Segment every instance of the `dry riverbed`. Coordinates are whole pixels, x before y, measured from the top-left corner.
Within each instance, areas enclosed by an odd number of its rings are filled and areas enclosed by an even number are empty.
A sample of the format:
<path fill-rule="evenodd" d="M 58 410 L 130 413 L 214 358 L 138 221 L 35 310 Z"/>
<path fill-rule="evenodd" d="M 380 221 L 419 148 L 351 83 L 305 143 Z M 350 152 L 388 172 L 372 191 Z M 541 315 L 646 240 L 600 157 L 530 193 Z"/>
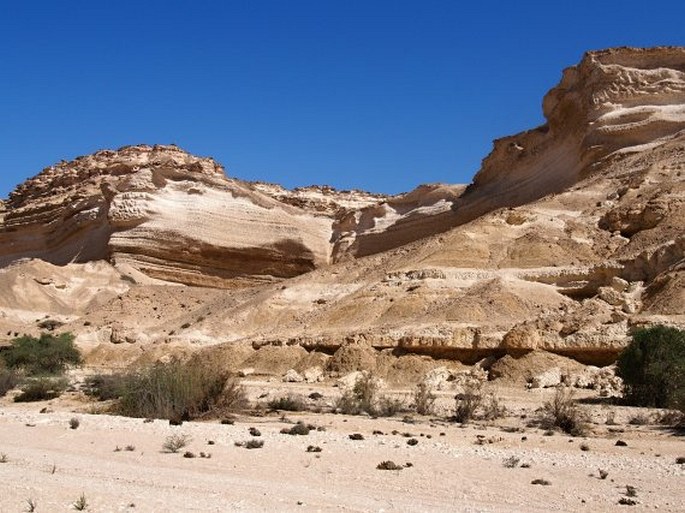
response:
<path fill-rule="evenodd" d="M 93 405 L 75 397 L 39 403 L 15 404 L 6 396 L 0 406 L 0 512 L 28 511 L 32 502 L 37 512 L 75 511 L 74 503 L 83 495 L 88 512 L 227 512 L 288 511 L 395 512 L 463 511 L 467 512 L 602 511 L 682 511 L 685 500 L 685 465 L 675 461 L 685 455 L 684 439 L 658 425 L 629 425 L 626 420 L 634 413 L 618 407 L 586 406 L 593 414 L 592 436 L 574 438 L 558 432 L 551 436 L 538 428 L 526 427 L 536 407 L 553 392 L 503 390 L 508 415 L 490 425 L 476 423 L 463 426 L 442 419 L 416 416 L 378 419 L 322 413 L 280 413 L 236 417 L 231 425 L 213 419 L 172 426 L 166 421 L 138 419 L 91 413 Z M 175 453 L 164 452 L 163 445 L 171 436 L 187 437 L 187 445 Z M 299 420 L 314 427 L 306 436 L 280 433 Z M 235 444 L 260 439 L 264 447 L 249 449 Z M 251 395 L 274 384 L 250 383 Z M 378 464 L 392 460 L 398 470 L 378 470 Z M 619 419 L 607 425 L 604 418 Z M 76 430 L 69 422 L 78 419 Z M 537 479 L 550 484 L 533 484 Z M 627 445 L 615 445 L 619 439 Z"/>

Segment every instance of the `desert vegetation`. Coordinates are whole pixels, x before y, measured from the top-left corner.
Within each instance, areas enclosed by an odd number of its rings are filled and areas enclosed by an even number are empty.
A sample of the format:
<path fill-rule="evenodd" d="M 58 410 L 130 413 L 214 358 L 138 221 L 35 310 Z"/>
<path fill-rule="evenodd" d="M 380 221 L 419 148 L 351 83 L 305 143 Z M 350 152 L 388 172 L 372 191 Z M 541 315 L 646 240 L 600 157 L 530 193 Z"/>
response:
<path fill-rule="evenodd" d="M 81 354 L 74 344 L 74 337 L 70 332 L 59 335 L 43 334 L 39 337 L 24 336 L 13 339 L 10 347 L 0 352 L 0 356 L 8 368 L 20 370 L 28 376 L 60 375 L 70 366 L 82 364 Z"/>
<path fill-rule="evenodd" d="M 628 346 L 621 354 L 617 363 L 618 374 L 624 381 L 626 393 L 625 398 L 628 403 L 633 405 L 675 409 L 685 413 L 685 330 L 660 325 L 638 330 L 633 335 L 632 340 Z"/>
<path fill-rule="evenodd" d="M 112 411 L 125 416 L 166 419 L 176 422 L 192 419 L 207 415 L 218 415 L 244 407 L 246 403 L 244 391 L 238 382 L 227 373 L 216 366 L 205 365 L 195 360 L 185 361 L 175 359 L 168 362 L 160 362 L 119 374 L 93 376 L 87 380 L 86 389 L 88 394 L 99 399 L 117 399 Z"/>

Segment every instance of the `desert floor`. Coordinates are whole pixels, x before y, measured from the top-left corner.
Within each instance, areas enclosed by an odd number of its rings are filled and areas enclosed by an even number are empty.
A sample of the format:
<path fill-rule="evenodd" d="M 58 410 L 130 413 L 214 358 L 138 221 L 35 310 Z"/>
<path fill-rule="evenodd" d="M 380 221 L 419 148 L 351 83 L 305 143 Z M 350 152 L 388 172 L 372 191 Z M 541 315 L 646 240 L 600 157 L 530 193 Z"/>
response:
<path fill-rule="evenodd" d="M 685 438 L 657 425 L 631 425 L 627 421 L 641 410 L 603 405 L 583 406 L 592 413 L 592 435 L 578 439 L 558 432 L 551 436 L 528 424 L 536 408 L 551 397 L 551 390 L 497 390 L 509 410 L 507 416 L 487 425 L 481 422 L 462 426 L 442 418 L 419 417 L 374 418 L 326 413 L 267 413 L 236 417 L 232 426 L 216 420 L 187 422 L 175 427 L 166 422 L 89 413 L 96 407 L 76 394 L 48 402 L 16 404 L 7 396 L 0 402 L 0 512 L 28 511 L 33 500 L 37 512 L 74 511 L 74 502 L 83 494 L 90 512 L 272 511 L 417 512 L 440 511 L 490 512 L 607 511 L 685 511 L 685 465 L 676 463 L 676 458 L 685 456 Z M 284 393 L 286 385 L 254 381 L 247 385 L 252 397 Z M 321 427 L 305 436 L 281 435 L 280 430 L 299 420 Z M 190 437 L 188 445 L 177 453 L 163 453 L 162 444 L 173 433 Z M 324 394 L 324 402 L 338 391 L 328 386 L 291 385 L 288 389 L 305 395 L 315 390 Z M 262 449 L 246 449 L 235 444 L 253 439 L 248 430 L 253 426 L 261 432 Z M 628 499 L 626 485 L 636 488 L 635 506 L 619 506 L 619 499 Z M 378 470 L 376 466 L 387 459 L 405 467 L 400 470 Z M 81 422 L 77 429 L 70 429 L 69 420 L 75 417 Z M 532 485 L 534 479 L 546 479 L 550 485 Z M 321 447 L 321 453 L 307 452 L 308 445 Z M 504 465 L 507 459 L 518 460 L 514 469 Z M 349 439 L 352 433 L 362 433 L 364 440 Z M 619 438 L 628 446 L 614 445 Z M 186 450 L 197 457 L 183 457 Z M 609 473 L 601 480 L 600 469 Z"/>

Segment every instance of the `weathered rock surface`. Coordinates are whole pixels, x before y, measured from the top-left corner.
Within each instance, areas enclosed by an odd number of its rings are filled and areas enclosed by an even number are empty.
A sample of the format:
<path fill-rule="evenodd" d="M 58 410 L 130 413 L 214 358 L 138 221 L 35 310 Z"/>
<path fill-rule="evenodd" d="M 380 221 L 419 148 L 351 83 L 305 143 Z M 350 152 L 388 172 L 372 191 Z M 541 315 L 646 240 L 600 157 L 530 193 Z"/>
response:
<path fill-rule="evenodd" d="M 207 286 L 225 286 L 284 278 L 301 274 L 329 261 L 330 221 L 317 218 L 256 191 L 247 184 L 226 178 L 221 167 L 211 159 L 194 157 L 173 146 L 142 146 L 124 147 L 117 151 L 103 151 L 49 168 L 17 188 L 10 196 L 0 229 L 0 266 L 21 258 L 39 258 L 59 265 L 103 259 L 142 271 L 146 275 L 168 281 Z"/>

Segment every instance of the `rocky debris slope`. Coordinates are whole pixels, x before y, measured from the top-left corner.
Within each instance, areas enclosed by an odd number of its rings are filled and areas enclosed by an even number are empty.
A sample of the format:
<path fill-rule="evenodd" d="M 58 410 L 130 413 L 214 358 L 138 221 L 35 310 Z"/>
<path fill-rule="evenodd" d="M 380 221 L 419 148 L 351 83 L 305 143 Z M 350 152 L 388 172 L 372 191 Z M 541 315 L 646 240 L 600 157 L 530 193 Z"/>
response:
<path fill-rule="evenodd" d="M 173 146 L 141 146 L 124 147 L 117 151 L 102 151 L 48 168 L 34 178 L 21 185 L 10 195 L 0 228 L 0 266 L 22 258 L 39 258 L 59 265 L 103 259 L 138 270 L 149 276 L 169 281 L 208 286 L 231 286 L 299 275 L 329 261 L 330 221 L 309 215 L 304 211 L 277 201 L 256 191 L 247 184 L 226 178 L 221 167 L 211 159 L 195 157 Z"/>

